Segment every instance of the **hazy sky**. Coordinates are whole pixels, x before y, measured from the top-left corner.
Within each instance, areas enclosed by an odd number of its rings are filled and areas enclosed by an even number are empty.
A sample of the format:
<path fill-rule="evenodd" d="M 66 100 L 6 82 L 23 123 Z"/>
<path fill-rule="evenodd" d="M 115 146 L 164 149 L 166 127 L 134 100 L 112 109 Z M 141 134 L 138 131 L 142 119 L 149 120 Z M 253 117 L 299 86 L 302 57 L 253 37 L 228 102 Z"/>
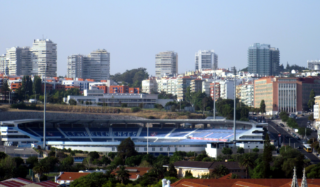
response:
<path fill-rule="evenodd" d="M 105 49 L 111 53 L 111 74 L 139 67 L 146 67 L 150 75 L 155 75 L 155 54 L 162 51 L 173 50 L 179 54 L 179 73 L 194 69 L 194 56 L 196 51 L 213 49 L 218 55 L 220 68 L 229 68 L 234 65 L 239 69 L 247 66 L 247 48 L 254 43 L 266 43 L 280 49 L 280 63 L 286 63 L 307 66 L 307 60 L 320 59 L 320 16 L 319 11 L 320 1 L 276 0 L 254 0 L 216 1 L 158 0 L 140 1 L 136 0 L 98 1 L 83 1 L 77 0 L 57 1 L 1 1 L 0 20 L 0 54 L 4 54 L 6 49 L 15 46 L 32 46 L 33 39 L 45 37 L 50 39 L 57 44 L 58 54 L 58 75 L 67 75 L 67 55 L 82 54 L 87 55 L 95 49 Z"/>

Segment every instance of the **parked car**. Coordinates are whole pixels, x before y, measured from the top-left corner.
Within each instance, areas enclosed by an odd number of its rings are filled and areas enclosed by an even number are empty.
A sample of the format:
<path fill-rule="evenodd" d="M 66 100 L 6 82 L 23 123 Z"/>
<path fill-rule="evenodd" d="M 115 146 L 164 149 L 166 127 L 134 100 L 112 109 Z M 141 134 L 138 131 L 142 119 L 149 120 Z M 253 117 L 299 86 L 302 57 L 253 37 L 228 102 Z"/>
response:
<path fill-rule="evenodd" d="M 280 123 L 280 126 L 284 127 L 284 124 Z"/>
<path fill-rule="evenodd" d="M 301 140 L 298 136 L 297 139 L 297 140 Z"/>
<path fill-rule="evenodd" d="M 296 149 L 301 149 L 301 146 L 297 146 Z"/>

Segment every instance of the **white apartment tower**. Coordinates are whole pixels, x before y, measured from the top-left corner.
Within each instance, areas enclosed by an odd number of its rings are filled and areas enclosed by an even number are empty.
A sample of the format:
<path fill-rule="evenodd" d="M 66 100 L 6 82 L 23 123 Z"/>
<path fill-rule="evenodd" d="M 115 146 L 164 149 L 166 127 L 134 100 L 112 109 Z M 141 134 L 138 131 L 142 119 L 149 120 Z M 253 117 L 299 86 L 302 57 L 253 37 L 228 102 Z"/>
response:
<path fill-rule="evenodd" d="M 3 69 L 7 75 L 19 76 L 22 75 L 29 75 L 31 74 L 32 66 L 30 51 L 29 47 L 22 47 L 24 48 L 18 47 L 13 47 L 6 50 L 5 62 L 4 60 L 5 64 L 3 64 L 3 68 L 6 68 L 6 70 Z"/>
<path fill-rule="evenodd" d="M 84 58 L 86 58 L 82 55 L 70 55 L 72 56 L 68 56 L 67 69 L 67 76 L 70 78 L 74 78 L 72 79 L 79 78 L 84 78 L 83 75 L 83 66 Z"/>
<path fill-rule="evenodd" d="M 8 62 L 7 58 L 6 60 L 6 56 L 7 55 L 3 54 L 1 55 L 0 56 L 0 73 L 4 74 L 5 75 L 9 75 Z"/>
<path fill-rule="evenodd" d="M 161 77 L 165 75 L 169 76 L 173 76 L 178 73 L 178 54 L 172 51 L 168 51 L 164 52 L 157 53 L 155 58 L 156 60 L 155 64 L 156 72 L 156 77 Z"/>
<path fill-rule="evenodd" d="M 195 55 L 195 70 L 199 70 L 210 69 L 216 70 L 218 67 L 218 56 L 219 55 L 215 54 L 214 50 L 199 50 Z"/>
<path fill-rule="evenodd" d="M 42 77 L 46 75 L 48 77 L 56 77 L 57 75 L 57 45 L 50 40 L 48 39 L 35 39 L 32 47 L 31 50 L 32 70 L 31 74 L 33 75 L 37 75 Z"/>

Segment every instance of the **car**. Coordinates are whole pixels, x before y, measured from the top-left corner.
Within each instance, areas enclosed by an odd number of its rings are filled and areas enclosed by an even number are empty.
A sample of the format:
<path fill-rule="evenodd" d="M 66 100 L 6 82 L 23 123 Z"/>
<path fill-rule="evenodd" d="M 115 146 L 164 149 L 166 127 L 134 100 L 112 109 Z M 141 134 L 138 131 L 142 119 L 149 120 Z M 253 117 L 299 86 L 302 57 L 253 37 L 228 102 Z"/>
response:
<path fill-rule="evenodd" d="M 296 149 L 301 149 L 301 146 L 297 146 Z"/>
<path fill-rule="evenodd" d="M 295 139 L 300 140 L 302 140 L 298 137 Z"/>
<path fill-rule="evenodd" d="M 280 123 L 280 126 L 284 127 L 284 124 Z"/>

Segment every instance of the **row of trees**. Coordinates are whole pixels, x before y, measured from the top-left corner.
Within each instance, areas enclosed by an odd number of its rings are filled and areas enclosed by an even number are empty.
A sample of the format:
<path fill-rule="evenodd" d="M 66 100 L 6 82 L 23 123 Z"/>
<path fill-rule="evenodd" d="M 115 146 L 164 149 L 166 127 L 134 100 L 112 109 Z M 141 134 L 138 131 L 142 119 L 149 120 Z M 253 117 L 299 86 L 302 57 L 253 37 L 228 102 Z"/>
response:
<path fill-rule="evenodd" d="M 127 85 L 131 87 L 137 87 L 141 88 L 141 86 L 142 80 L 146 79 L 150 76 L 149 75 L 147 72 L 146 68 L 138 68 L 136 69 L 127 70 L 123 73 L 117 73 L 114 75 L 112 75 L 111 74 L 110 79 L 115 81 L 124 85 Z"/>

